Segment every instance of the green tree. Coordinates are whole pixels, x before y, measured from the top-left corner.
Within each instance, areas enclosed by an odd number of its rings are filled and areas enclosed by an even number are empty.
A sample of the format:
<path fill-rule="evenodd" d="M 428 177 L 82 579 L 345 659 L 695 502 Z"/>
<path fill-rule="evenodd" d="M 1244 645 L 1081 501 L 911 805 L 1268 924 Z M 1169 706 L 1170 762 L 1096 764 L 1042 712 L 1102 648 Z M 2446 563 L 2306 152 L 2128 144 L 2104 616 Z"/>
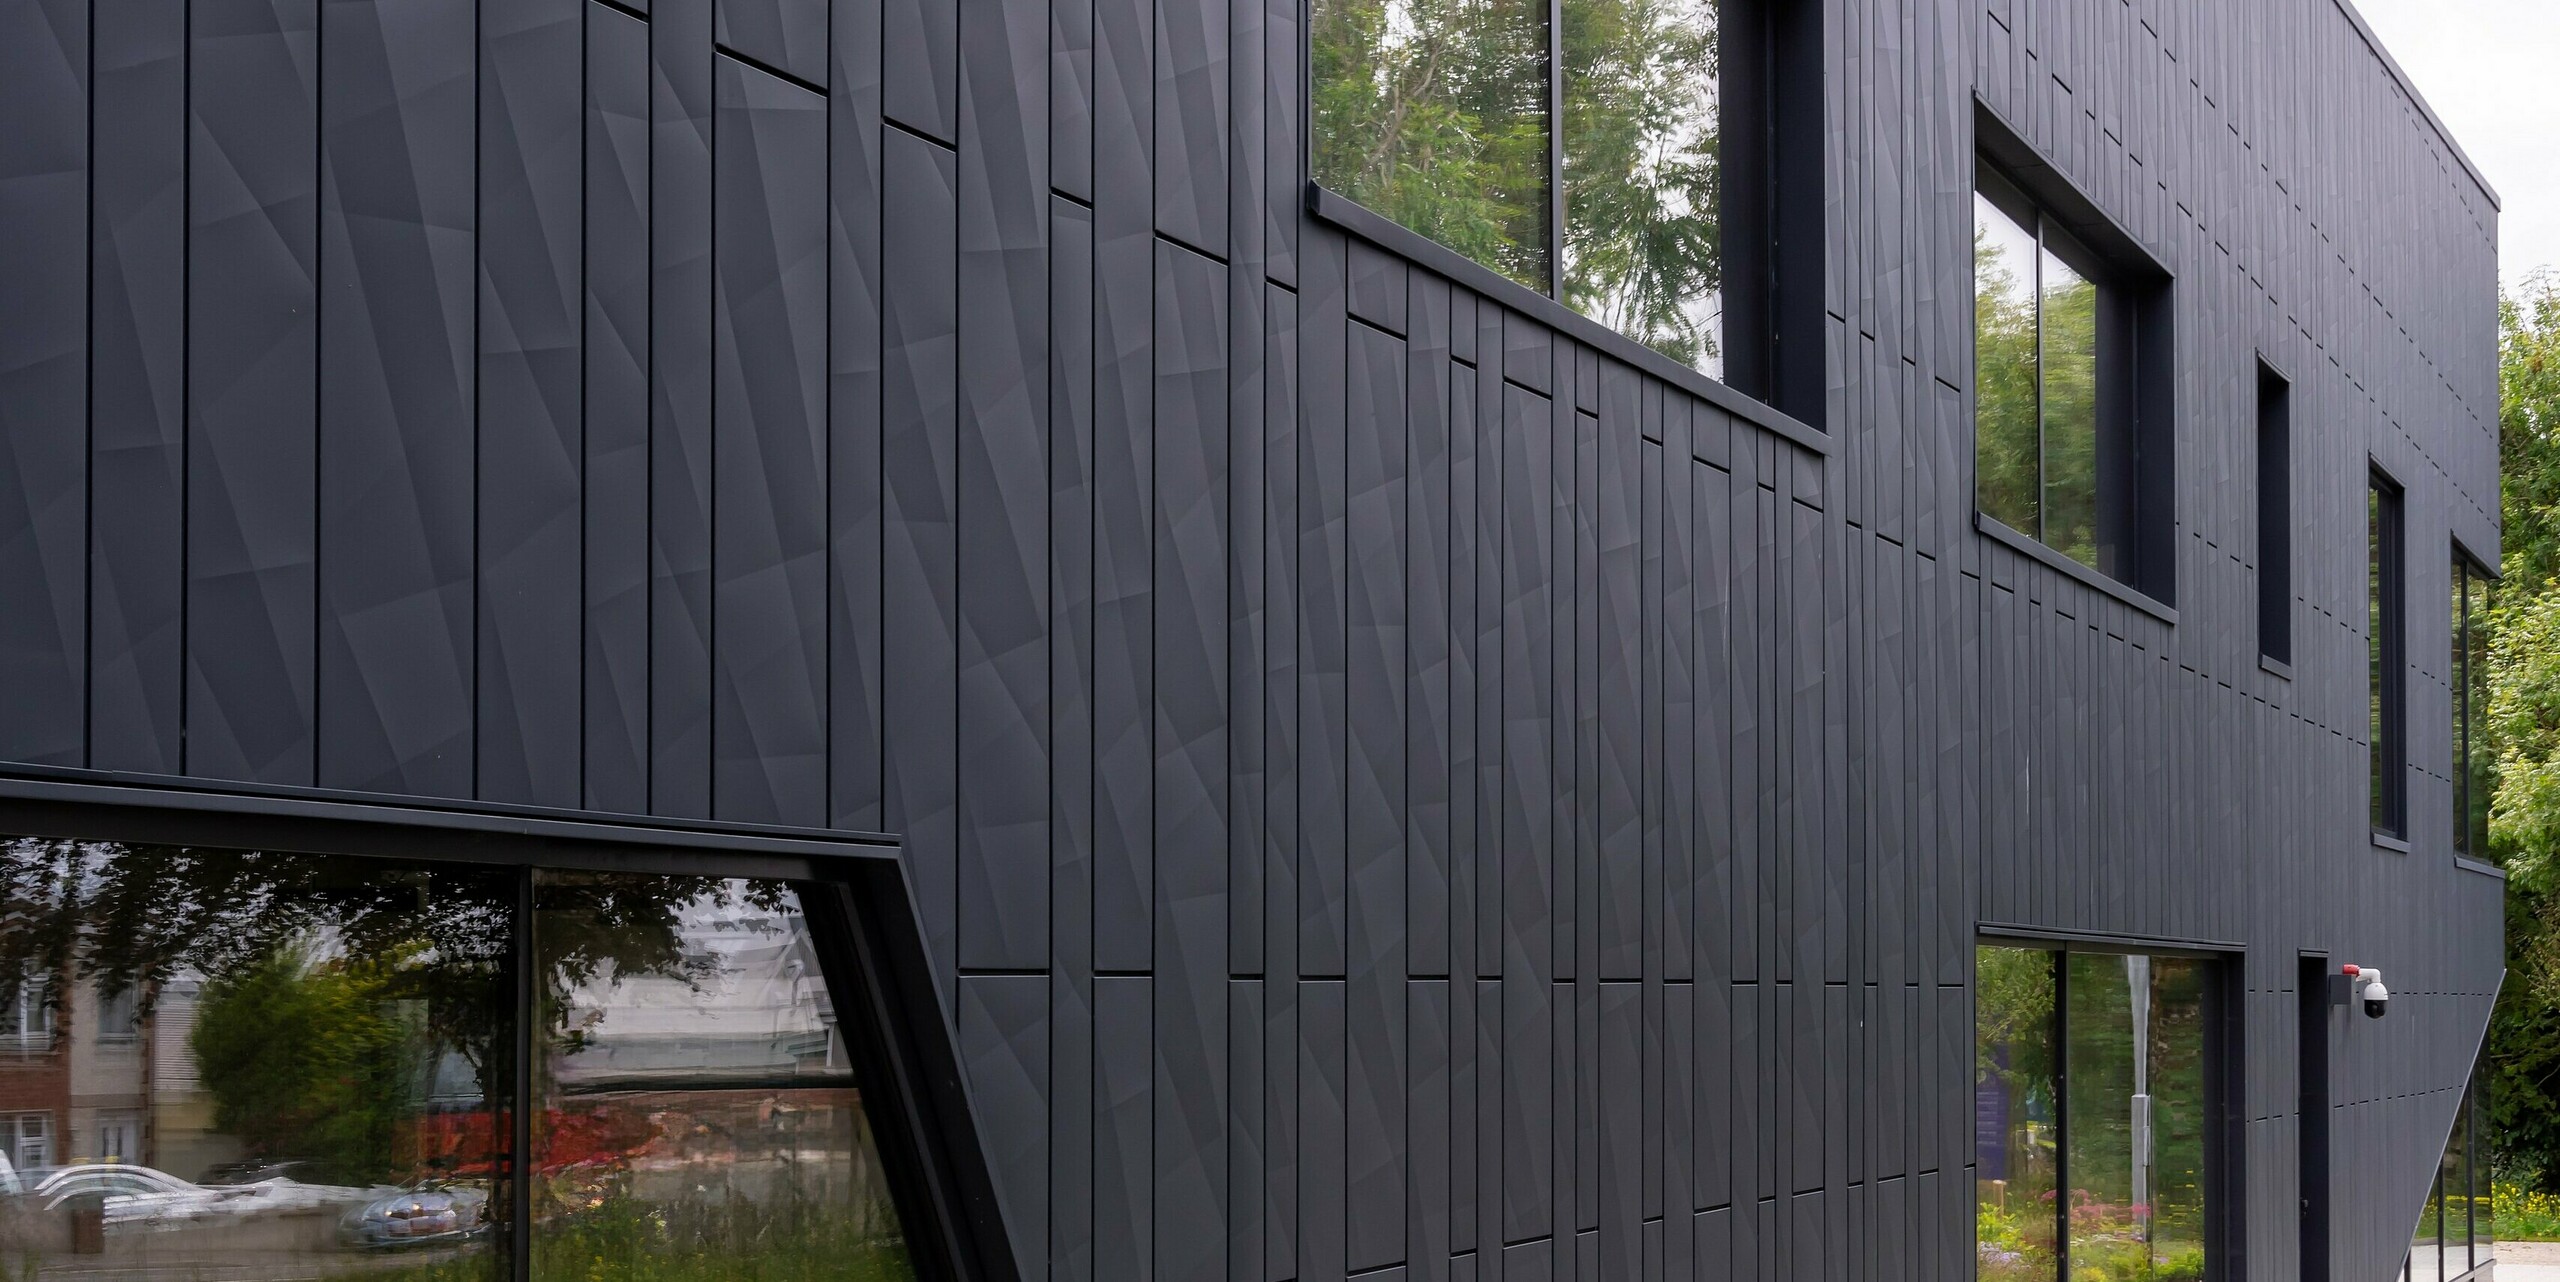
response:
<path fill-rule="evenodd" d="M 2518 296 L 2503 300 L 2500 308 L 2502 583 L 2490 615 L 2490 738 L 2498 762 L 2490 830 L 2490 854 L 2508 869 L 2507 929 L 2510 971 L 2493 1016 L 2488 1055 L 2490 1146 L 2504 1174 L 2560 1192 L 2560 279 L 2538 274 Z"/>
<path fill-rule="evenodd" d="M 319 959 L 307 945 L 291 944 L 206 985 L 189 1040 L 205 1087 L 214 1099 L 216 1124 L 258 1158 L 312 1160 L 321 1179 L 362 1185 L 401 1176 L 399 1123 L 432 1070 L 432 1046 L 420 1043 L 416 1007 L 402 1008 L 395 969 L 376 964 Z"/>
<path fill-rule="evenodd" d="M 2039 536 L 2040 461 L 2035 283 L 2032 238 L 1977 198 L 1974 249 L 1976 284 L 1975 386 L 1977 503 L 1981 510 L 2026 535 Z"/>
<path fill-rule="evenodd" d="M 1566 0 L 1561 9 L 1564 68 L 1563 158 L 1566 206 L 1563 296 L 1567 304 L 1685 364 L 1705 367 L 1718 353 L 1715 300 L 1722 283 L 1717 112 L 1718 31 L 1713 0 Z"/>
<path fill-rule="evenodd" d="M 1547 26 L 1544 0 L 1317 0 L 1310 17 L 1312 171 L 1317 182 L 1537 290 L 1547 288 L 1546 235 L 1548 212 Z"/>

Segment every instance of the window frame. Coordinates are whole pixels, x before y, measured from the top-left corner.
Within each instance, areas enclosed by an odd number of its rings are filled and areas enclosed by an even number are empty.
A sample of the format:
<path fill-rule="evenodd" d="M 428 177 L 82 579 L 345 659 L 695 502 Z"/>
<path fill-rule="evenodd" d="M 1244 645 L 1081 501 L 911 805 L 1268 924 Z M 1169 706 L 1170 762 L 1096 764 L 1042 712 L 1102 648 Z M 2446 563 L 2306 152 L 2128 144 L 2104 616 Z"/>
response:
<path fill-rule="evenodd" d="M 1988 198 L 2015 220 L 2022 204 L 2036 215 L 2021 222 L 2064 263 L 2099 290 L 2097 496 L 2100 548 L 2114 539 L 2115 565 L 2091 565 L 2044 541 L 2038 532 L 2016 530 L 1975 503 L 1976 530 L 2173 625 L 2177 595 L 2175 281 L 2165 265 L 1979 97 L 1974 100 L 1971 192 Z M 1977 352 L 1967 356 L 1967 398 L 1975 396 Z M 2051 241 L 2036 227 L 2041 222 L 2057 233 Z M 2042 452 L 2041 404 L 2037 443 Z M 1970 243 L 1972 219 L 1963 222 Z M 1976 342 L 1969 323 L 1965 342 Z"/>
<path fill-rule="evenodd" d="M 846 1039 L 874 1134 L 920 1280 L 1015 1282 L 1022 1276 L 997 1208 L 993 1182 L 896 843 L 884 836 L 789 828 L 615 817 L 490 804 L 426 802 L 310 789 L 141 782 L 103 772 L 11 765 L 0 767 L 0 834 L 142 844 L 170 844 L 499 868 L 513 871 L 527 909 L 534 869 L 550 869 L 783 880 L 797 890 L 841 1025 L 860 1032 Z M 517 1097 L 530 1098 L 530 1023 L 517 1023 Z M 530 1278 L 531 1234 L 510 1237 L 510 1277 Z M 516 1110 L 514 1152 L 530 1152 L 531 1111 Z M 523 1224 L 531 1185 L 517 1180 L 512 1193 Z M 533 1002 L 532 975 L 520 966 L 518 1004 Z"/>
<path fill-rule="evenodd" d="M 2257 452 L 2255 457 L 2258 542 L 2256 552 L 2259 646 L 2262 663 L 2277 665 L 2289 677 L 2292 659 L 2293 553 L 2292 401 L 2290 380 L 2261 354 L 2256 361 Z"/>
<path fill-rule="evenodd" d="M 2206 1278 L 2215 1282 L 2244 1276 L 2248 1207 L 2245 1150 L 2247 1071 L 2245 946 L 2234 943 L 2061 930 L 2005 923 L 1979 924 L 1967 962 L 1968 1037 L 1979 1054 L 1979 986 L 1973 968 L 1981 948 L 2043 951 L 2052 955 L 2054 1070 L 2056 1083 L 2068 1083 L 2070 1066 L 2067 1014 L 2069 1002 L 2068 957 L 2075 955 L 2133 955 L 2199 961 L 2207 964 L 2204 1055 L 2206 1091 L 2205 1168 Z M 2068 1149 L 2071 1111 L 2066 1091 L 2057 1097 L 2056 1187 L 2070 1188 Z M 2057 1205 L 2057 1282 L 2068 1273 L 2068 1207 Z"/>
<path fill-rule="evenodd" d="M 2407 658 L 2406 507 L 2404 487 L 2376 462 L 2368 468 L 2368 536 L 2369 814 L 2374 839 L 2389 848 L 2408 850 Z"/>
<path fill-rule="evenodd" d="M 1563 0 L 1546 0 L 1547 199 L 1545 217 L 1546 289 L 1533 288 L 1317 181 L 1313 20 L 1298 24 L 1298 167 L 1308 214 L 1440 274 L 1495 303 L 1520 311 L 1732 411 L 1741 413 L 1820 454 L 1829 452 L 1823 286 L 1826 256 L 1822 7 L 1783 0 L 1714 0 L 1718 10 L 1719 224 L 1723 375 L 1709 375 L 1565 304 L 1564 295 Z"/>

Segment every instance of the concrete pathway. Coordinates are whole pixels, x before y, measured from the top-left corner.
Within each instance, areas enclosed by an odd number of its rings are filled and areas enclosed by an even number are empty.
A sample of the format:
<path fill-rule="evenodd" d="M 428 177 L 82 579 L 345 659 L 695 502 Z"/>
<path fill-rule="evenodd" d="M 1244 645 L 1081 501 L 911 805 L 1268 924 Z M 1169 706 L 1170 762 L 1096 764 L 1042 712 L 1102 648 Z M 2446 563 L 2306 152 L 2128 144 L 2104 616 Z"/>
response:
<path fill-rule="evenodd" d="M 2494 1275 L 2498 1282 L 2560 1282 L 2560 1243 L 2540 1242 L 2500 1242 L 2496 1246 Z"/>

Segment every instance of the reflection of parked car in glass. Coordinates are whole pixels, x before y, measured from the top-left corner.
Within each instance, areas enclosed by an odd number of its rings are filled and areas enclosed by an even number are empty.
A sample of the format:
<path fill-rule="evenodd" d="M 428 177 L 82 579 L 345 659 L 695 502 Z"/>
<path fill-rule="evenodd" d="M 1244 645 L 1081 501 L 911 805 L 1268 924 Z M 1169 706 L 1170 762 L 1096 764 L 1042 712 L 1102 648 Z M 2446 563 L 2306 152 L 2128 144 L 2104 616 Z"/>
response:
<path fill-rule="evenodd" d="M 32 1195 L 46 1211 L 81 1204 L 81 1199 L 94 1198 L 107 1202 L 137 1197 L 157 1199 L 203 1193 L 201 1187 L 152 1168 L 120 1163 L 98 1163 L 63 1167 L 50 1172 L 32 1186 Z"/>
<path fill-rule="evenodd" d="M 298 1178 L 300 1173 L 307 1173 L 317 1164 L 299 1160 L 271 1161 L 253 1161 L 224 1162 L 207 1170 L 197 1179 L 196 1184 L 207 1186 L 233 1186 L 253 1184 L 276 1178 Z"/>
<path fill-rule="evenodd" d="M 228 1185 L 198 1185 L 149 1167 L 118 1163 L 66 1166 L 47 1175 L 31 1187 L 26 1199 L 45 1212 L 100 1208 L 105 1224 L 153 1228 L 213 1220 L 234 1220 L 262 1214 L 318 1209 L 378 1196 L 383 1190 L 305 1183 L 281 1177 Z"/>
<path fill-rule="evenodd" d="M 351 1247 L 383 1249 L 453 1243 L 478 1236 L 488 1228 L 488 1197 L 484 1190 L 464 1185 L 430 1185 L 377 1198 L 346 1213 L 339 1225 L 341 1239 Z"/>

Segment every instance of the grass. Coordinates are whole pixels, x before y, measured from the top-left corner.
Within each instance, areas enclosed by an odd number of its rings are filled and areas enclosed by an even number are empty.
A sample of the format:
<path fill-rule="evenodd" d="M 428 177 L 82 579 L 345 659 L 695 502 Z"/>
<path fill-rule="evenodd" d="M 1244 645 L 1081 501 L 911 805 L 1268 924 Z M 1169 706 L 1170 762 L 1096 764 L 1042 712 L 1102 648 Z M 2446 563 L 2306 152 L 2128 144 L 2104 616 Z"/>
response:
<path fill-rule="evenodd" d="M 533 1282 L 912 1282 L 915 1275 L 903 1242 L 858 1223 L 842 1205 L 791 1207 L 775 1211 L 748 1205 L 667 1208 L 616 1200 L 575 1216 L 543 1223 L 534 1234 Z M 337 1275 L 331 1282 L 487 1282 L 499 1272 L 490 1253 L 399 1263 L 375 1260 Z"/>

